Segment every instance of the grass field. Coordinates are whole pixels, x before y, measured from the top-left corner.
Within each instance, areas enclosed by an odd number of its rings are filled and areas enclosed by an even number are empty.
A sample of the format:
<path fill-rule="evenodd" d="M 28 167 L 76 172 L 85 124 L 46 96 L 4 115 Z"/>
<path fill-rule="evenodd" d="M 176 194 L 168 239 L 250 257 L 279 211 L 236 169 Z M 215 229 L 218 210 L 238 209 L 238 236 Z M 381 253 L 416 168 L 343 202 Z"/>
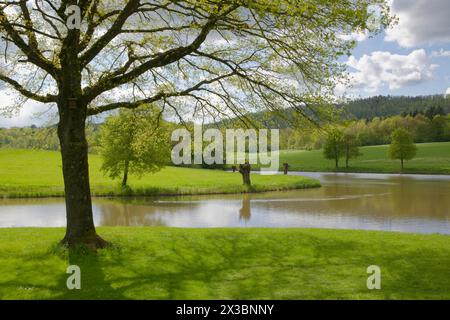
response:
<path fill-rule="evenodd" d="M 418 150 L 416 158 L 410 161 L 405 161 L 405 173 L 444 174 L 450 174 L 450 142 L 434 143 L 417 144 Z M 388 146 L 373 146 L 371 147 L 361 147 L 362 156 L 356 159 L 351 160 L 349 169 L 345 170 L 345 160 L 341 159 L 339 171 L 360 172 L 371 172 L 398 173 L 400 170 L 400 161 L 388 159 Z M 280 157 L 280 163 L 289 163 L 290 170 L 301 171 L 335 171 L 334 160 L 326 160 L 323 156 L 322 150 L 316 150 L 312 151 L 282 151 Z"/>
<path fill-rule="evenodd" d="M 168 167 L 157 173 L 145 175 L 141 178 L 131 176 L 129 182 L 131 189 L 130 195 L 157 195 L 231 193 L 285 190 L 309 187 L 316 187 L 320 185 L 318 181 L 309 178 L 286 176 L 266 176 L 252 175 L 252 189 L 248 190 L 242 183 L 242 179 L 239 173 L 234 174 L 217 170 L 208 170 Z M 63 195 L 63 184 L 60 154 L 58 152 L 29 150 L 0 149 L 0 197 L 30 197 L 59 196 Z M 100 171 L 101 159 L 98 155 L 89 155 L 91 186 L 93 195 L 119 195 L 123 194 L 119 187 L 120 180 L 114 181 L 107 177 Z"/>
<path fill-rule="evenodd" d="M 98 228 L 101 236 L 113 242 L 115 246 L 96 253 L 82 254 L 78 252 L 69 252 L 55 245 L 64 233 L 64 229 L 0 229 L 0 299 L 279 299 L 450 299 L 450 241 L 448 236 L 338 230 L 300 229 L 204 229 L 130 228 Z M 81 290 L 68 291 L 66 268 L 75 264 L 81 267 Z M 370 264 L 381 267 L 381 290 L 367 290 L 367 268 Z"/>

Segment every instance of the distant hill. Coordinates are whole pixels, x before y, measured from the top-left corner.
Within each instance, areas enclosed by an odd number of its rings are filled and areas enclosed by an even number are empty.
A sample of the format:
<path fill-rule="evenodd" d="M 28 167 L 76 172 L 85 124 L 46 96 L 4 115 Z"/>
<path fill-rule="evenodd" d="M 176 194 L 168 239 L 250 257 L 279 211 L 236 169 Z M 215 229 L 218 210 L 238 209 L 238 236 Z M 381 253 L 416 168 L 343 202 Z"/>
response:
<path fill-rule="evenodd" d="M 419 113 L 427 115 L 431 118 L 435 115 L 440 114 L 445 115 L 450 113 L 450 98 L 443 95 L 431 95 L 427 96 L 408 97 L 404 96 L 378 96 L 367 98 L 354 100 L 342 105 L 337 105 L 336 108 L 340 108 L 344 110 L 342 116 L 347 119 L 366 119 L 371 120 L 376 117 L 385 118 L 397 115 L 410 115 L 414 116 Z M 250 120 L 261 124 L 266 127 L 283 129 L 293 126 L 285 119 L 294 118 L 296 113 L 293 109 L 283 110 L 283 117 L 273 112 L 267 112 L 263 111 L 246 115 Z M 237 119 L 227 120 L 216 123 L 225 126 L 235 123 L 240 123 Z"/>
<path fill-rule="evenodd" d="M 450 97 L 446 97 L 443 95 L 434 95 L 430 96 L 425 96 L 409 97 L 401 96 L 397 97 L 391 96 L 378 96 L 362 99 L 355 100 L 348 103 L 344 106 L 347 111 L 349 116 L 359 119 L 372 119 L 376 117 L 387 117 L 397 115 L 415 114 L 419 112 L 424 113 L 433 108 L 442 110 L 445 114 L 450 113 Z"/>

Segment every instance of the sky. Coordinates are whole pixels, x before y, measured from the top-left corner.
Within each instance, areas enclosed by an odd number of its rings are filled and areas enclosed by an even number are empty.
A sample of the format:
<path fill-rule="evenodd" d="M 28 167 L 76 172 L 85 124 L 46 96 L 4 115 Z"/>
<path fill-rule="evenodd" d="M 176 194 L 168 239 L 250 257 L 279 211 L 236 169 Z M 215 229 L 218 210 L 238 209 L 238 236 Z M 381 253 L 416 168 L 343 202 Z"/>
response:
<path fill-rule="evenodd" d="M 363 34 L 352 35 L 359 43 L 350 57 L 346 57 L 343 61 L 347 66 L 351 79 L 351 88 L 339 86 L 336 91 L 339 95 L 343 94 L 353 97 L 366 97 L 378 95 L 404 95 L 411 96 L 437 94 L 450 94 L 450 0 L 389 0 L 392 11 L 399 19 L 398 24 L 392 28 L 373 37 L 368 37 Z M 0 127 L 25 126 L 33 124 L 38 125 L 48 123 L 49 116 L 48 107 L 41 104 L 30 101 L 21 109 L 19 113 L 11 117 L 0 116 Z M 5 88 L 0 86 L 0 108 L 6 107 L 13 98 Z"/>

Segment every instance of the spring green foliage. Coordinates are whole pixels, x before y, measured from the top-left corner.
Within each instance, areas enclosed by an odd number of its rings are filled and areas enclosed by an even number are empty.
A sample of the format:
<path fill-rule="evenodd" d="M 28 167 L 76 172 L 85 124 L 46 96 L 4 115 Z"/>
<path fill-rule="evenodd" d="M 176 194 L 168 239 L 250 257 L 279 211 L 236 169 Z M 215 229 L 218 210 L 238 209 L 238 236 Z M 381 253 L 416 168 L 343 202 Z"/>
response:
<path fill-rule="evenodd" d="M 364 146 L 389 144 L 391 139 L 391 134 L 399 127 L 404 128 L 412 134 L 413 138 L 416 143 L 432 142 L 441 142 L 450 141 L 450 115 L 436 115 L 430 118 L 424 114 L 418 113 L 414 115 L 398 115 L 386 118 L 381 118 L 375 117 L 371 121 L 359 120 L 344 121 L 341 125 L 355 134 L 360 143 Z M 280 144 L 283 149 L 305 149 L 309 150 L 322 148 L 325 145 L 326 135 L 322 128 L 316 129 L 301 130 L 289 128 L 283 128 L 280 133 Z"/>
<path fill-rule="evenodd" d="M 336 126 L 328 129 L 326 138 L 323 150 L 324 158 L 335 161 L 335 169 L 339 169 L 339 161 L 341 157 L 345 159 L 346 168 L 348 168 L 350 159 L 356 158 L 362 155 L 359 149 L 360 144 L 359 140 L 354 132 L 348 128 L 343 128 Z"/>
<path fill-rule="evenodd" d="M 360 142 L 355 133 L 350 131 L 351 130 L 347 130 L 344 132 L 343 139 L 343 144 L 344 152 L 343 150 L 346 166 L 346 168 L 349 168 L 349 162 L 350 160 L 361 156 L 363 154 L 360 152 L 359 145 L 360 147 Z"/>
<path fill-rule="evenodd" d="M 55 246 L 65 230 L 57 228 L 0 229 L 0 299 L 446 299 L 450 299 L 450 237 L 443 235 L 424 235 L 346 230 L 289 229 L 195 229 L 124 227 L 98 228 L 99 234 L 113 242 L 115 246 L 100 251 L 96 254 L 85 254 L 80 250 L 67 251 Z M 367 277 L 367 266 L 375 264 L 381 267 L 382 290 L 368 290 L 366 285 Z M 79 265 L 82 271 L 81 290 L 67 290 L 67 265 Z"/>
<path fill-rule="evenodd" d="M 404 129 L 400 128 L 394 131 L 391 137 L 391 143 L 389 149 L 389 155 L 391 159 L 399 159 L 401 162 L 401 169 L 404 170 L 404 161 L 413 159 L 416 155 L 417 151 L 417 148 L 410 133 Z"/>
<path fill-rule="evenodd" d="M 339 160 L 344 154 L 344 135 L 342 131 L 336 128 L 332 128 L 328 132 L 323 150 L 324 157 L 327 159 L 334 160 L 336 170 L 339 166 Z"/>
<path fill-rule="evenodd" d="M 441 143 L 427 143 L 417 144 L 417 157 L 409 161 L 404 170 L 405 173 L 438 174 L 450 174 L 450 142 L 445 142 Z M 398 160 L 393 160 L 389 158 L 388 153 L 389 145 L 375 146 L 360 147 L 362 155 L 351 162 L 350 168 L 339 168 L 339 171 L 346 172 L 392 173 L 398 173 L 399 169 Z M 335 171 L 335 164 L 334 160 L 328 160 L 323 157 L 323 150 L 314 150 L 310 151 L 302 150 L 285 150 L 280 152 L 280 163 L 289 163 L 291 171 L 303 171 L 326 172 Z"/>
<path fill-rule="evenodd" d="M 146 106 L 133 110 L 121 110 L 119 114 L 108 117 L 101 129 L 101 135 L 100 142 L 103 161 L 102 170 L 114 179 L 122 175 L 122 187 L 126 187 L 129 173 L 139 176 L 141 176 L 145 173 L 150 173 L 158 171 L 170 161 L 170 144 L 167 144 L 170 135 L 169 126 L 164 120 L 160 118 L 162 112 L 151 106 Z"/>

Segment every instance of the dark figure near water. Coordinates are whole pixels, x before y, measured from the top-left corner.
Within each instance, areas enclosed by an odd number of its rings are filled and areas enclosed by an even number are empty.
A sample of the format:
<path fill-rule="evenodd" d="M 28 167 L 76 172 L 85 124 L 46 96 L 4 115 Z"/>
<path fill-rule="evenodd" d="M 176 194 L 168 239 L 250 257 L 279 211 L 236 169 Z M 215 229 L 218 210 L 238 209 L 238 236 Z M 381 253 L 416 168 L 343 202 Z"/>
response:
<path fill-rule="evenodd" d="M 250 175 L 251 169 L 251 165 L 246 160 L 245 164 L 240 164 L 239 167 L 239 172 L 242 174 L 243 180 L 244 185 L 250 186 L 251 184 Z"/>
<path fill-rule="evenodd" d="M 288 174 L 289 164 L 287 163 L 283 163 L 284 173 L 284 175 L 287 175 Z"/>

